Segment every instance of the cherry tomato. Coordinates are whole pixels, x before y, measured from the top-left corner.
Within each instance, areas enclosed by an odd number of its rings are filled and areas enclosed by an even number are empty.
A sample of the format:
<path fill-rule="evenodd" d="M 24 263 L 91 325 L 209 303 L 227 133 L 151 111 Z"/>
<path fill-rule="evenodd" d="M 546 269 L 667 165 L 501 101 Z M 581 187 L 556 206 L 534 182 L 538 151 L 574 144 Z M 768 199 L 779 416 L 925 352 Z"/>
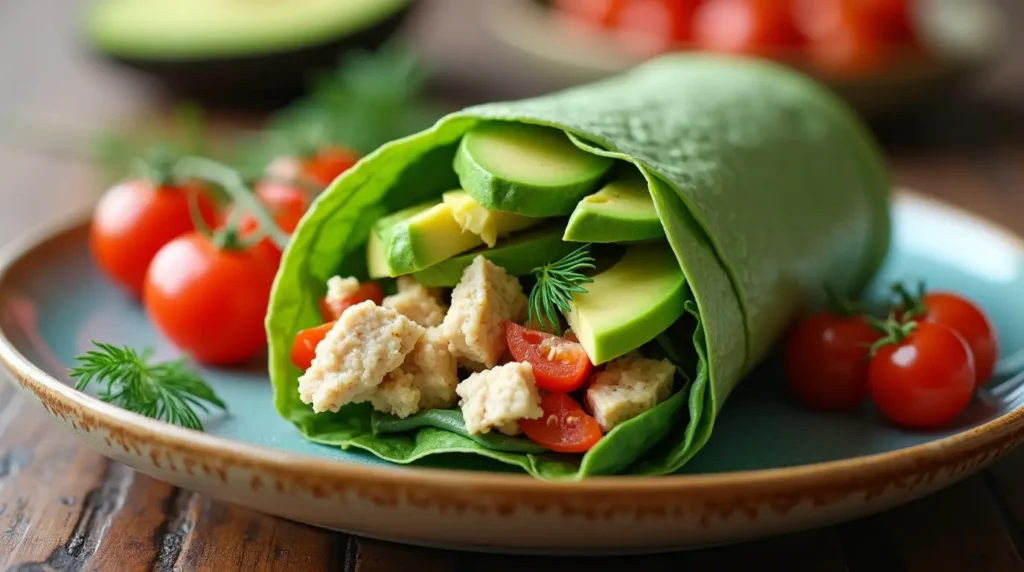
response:
<path fill-rule="evenodd" d="M 602 431 L 596 420 L 585 412 L 572 398 L 563 393 L 550 393 L 542 399 L 541 405 L 543 416 L 537 419 L 523 419 L 519 421 L 519 426 L 529 439 L 555 452 L 572 453 L 582 453 L 587 451 L 603 437 Z"/>
<path fill-rule="evenodd" d="M 877 29 L 887 41 L 897 43 L 915 41 L 915 33 L 911 11 L 908 0 L 858 0 L 859 4 L 872 15 L 876 23 Z"/>
<path fill-rule="evenodd" d="M 300 369 L 305 370 L 309 368 L 315 356 L 315 350 L 320 341 L 324 339 L 336 322 L 332 321 L 318 326 L 302 330 L 296 335 L 291 352 L 291 362 Z"/>
<path fill-rule="evenodd" d="M 516 361 L 531 363 L 537 386 L 549 391 L 570 392 L 579 388 L 586 380 L 592 369 L 592 364 L 583 347 L 578 343 L 560 337 L 530 329 L 511 322 L 506 322 L 506 338 L 509 350 Z"/>
<path fill-rule="evenodd" d="M 898 342 L 881 347 L 870 361 L 868 371 L 869 395 L 880 411 L 895 424 L 913 429 L 930 429 L 940 427 L 951 421 L 965 409 L 972 396 L 975 383 L 975 370 L 973 357 L 966 343 L 954 330 L 938 323 L 920 322 L 911 332 Z"/>
<path fill-rule="evenodd" d="M 695 44 L 704 50 L 760 55 L 765 56 L 776 55 L 784 49 L 800 45 L 801 38 L 793 24 L 788 0 L 707 0 L 697 8 L 693 18 L 693 33 Z"/>
<path fill-rule="evenodd" d="M 191 232 L 172 240 L 156 254 L 146 276 L 144 302 L 147 315 L 160 331 L 177 346 L 201 362 L 211 364 L 225 364 L 241 362 L 253 356 L 266 345 L 264 322 L 276 269 L 262 254 L 253 249 L 238 250 L 219 247 L 203 234 Z"/>
<path fill-rule="evenodd" d="M 623 6 L 627 3 L 626 0 L 553 0 L 552 7 L 557 13 L 561 14 L 568 22 L 579 23 L 598 28 L 611 28 L 617 21 Z"/>
<path fill-rule="evenodd" d="M 353 151 L 338 146 L 328 145 L 307 157 L 302 158 L 290 157 L 281 157 L 272 162 L 268 167 L 267 172 L 274 178 L 285 181 L 298 178 L 305 180 L 321 189 L 325 188 L 329 185 L 341 174 L 349 169 L 359 160 L 359 156 Z"/>
<path fill-rule="evenodd" d="M 320 299 L 319 304 L 321 314 L 325 322 L 339 319 L 342 314 L 348 307 L 371 299 L 375 304 L 379 305 L 383 302 L 384 295 L 383 291 L 377 283 L 373 282 L 365 282 L 360 284 L 356 292 L 352 295 L 342 300 L 337 304 L 329 304 L 325 296 Z"/>
<path fill-rule="evenodd" d="M 950 292 L 929 292 L 923 298 L 924 314 L 914 314 L 911 319 L 945 325 L 959 334 L 963 339 L 971 351 L 974 359 L 976 377 L 975 381 L 976 385 L 984 384 L 990 377 L 994 369 L 998 354 L 998 339 L 992 324 L 978 306 L 961 296 Z"/>
<path fill-rule="evenodd" d="M 90 232 L 90 247 L 94 260 L 106 275 L 136 298 L 141 298 L 147 269 L 156 253 L 166 244 L 176 237 L 195 229 L 189 207 L 189 195 L 195 195 L 203 221 L 212 226 L 217 222 L 217 209 L 208 196 L 196 187 L 164 186 L 156 187 L 141 178 L 123 181 L 103 194 L 94 211 Z"/>
<path fill-rule="evenodd" d="M 633 0 L 623 4 L 613 25 L 616 32 L 632 49 L 652 55 L 672 49 L 693 39 L 693 19 L 700 2 L 696 0 Z"/>
<path fill-rule="evenodd" d="M 279 229 L 286 234 L 291 234 L 294 230 L 310 204 L 310 193 L 296 186 L 274 181 L 264 181 L 255 185 L 254 192 L 262 204 L 266 207 Z M 241 215 L 239 223 L 239 232 L 242 237 L 248 237 L 260 227 L 256 218 L 251 213 L 246 212 Z M 269 237 L 265 237 L 258 243 L 256 248 L 263 252 L 276 263 L 281 259 L 282 251 Z"/>
<path fill-rule="evenodd" d="M 850 410 L 859 406 L 867 394 L 868 355 L 871 345 L 882 336 L 861 316 L 845 317 L 837 314 L 822 312 L 800 320 L 788 334 L 785 350 L 785 367 L 789 389 L 801 403 L 811 408 L 828 411 Z"/>
<path fill-rule="evenodd" d="M 873 15 L 863 7 L 861 0 L 798 0 L 794 5 L 794 18 L 797 26 L 808 41 L 806 55 L 818 72 L 837 77 L 857 77 L 874 72 L 884 63 L 888 53 L 888 46 Z"/>

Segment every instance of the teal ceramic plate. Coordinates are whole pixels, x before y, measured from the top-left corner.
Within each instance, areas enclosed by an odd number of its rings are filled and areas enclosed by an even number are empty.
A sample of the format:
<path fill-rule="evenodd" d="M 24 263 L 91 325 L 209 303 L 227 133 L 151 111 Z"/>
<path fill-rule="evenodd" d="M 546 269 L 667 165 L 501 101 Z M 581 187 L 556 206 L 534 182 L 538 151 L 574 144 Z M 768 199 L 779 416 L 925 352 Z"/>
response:
<path fill-rule="evenodd" d="M 946 486 L 999 457 L 1024 435 L 1024 386 L 1006 374 L 984 390 L 957 423 L 938 433 L 909 433 L 888 426 L 868 407 L 852 415 L 809 414 L 789 401 L 771 360 L 746 380 L 727 402 L 708 445 L 677 475 L 656 478 L 606 477 L 575 483 L 545 483 L 495 466 L 494 471 L 462 470 L 458 456 L 418 466 L 392 467 L 367 454 L 311 444 L 273 411 L 270 385 L 261 362 L 243 370 L 203 370 L 230 407 L 229 414 L 205 418 L 206 434 L 159 423 L 115 408 L 69 388 L 66 371 L 74 356 L 90 348 L 92 340 L 156 348 L 158 358 L 177 354 L 148 324 L 140 307 L 112 288 L 91 264 L 87 247 L 87 229 L 80 220 L 63 230 L 10 248 L 0 279 L 0 358 L 20 388 L 91 446 L 152 476 L 270 513 L 325 527 L 404 542 L 469 549 L 540 552 L 609 552 L 666 550 L 730 542 L 818 526 L 882 510 Z M 895 245 L 874 291 L 895 279 L 926 279 L 931 287 L 957 289 L 979 302 L 994 320 L 1001 339 L 1004 369 L 1011 369 L 1013 357 L 1024 345 L 1024 246 L 1016 237 L 960 210 L 902 192 L 895 204 Z"/>

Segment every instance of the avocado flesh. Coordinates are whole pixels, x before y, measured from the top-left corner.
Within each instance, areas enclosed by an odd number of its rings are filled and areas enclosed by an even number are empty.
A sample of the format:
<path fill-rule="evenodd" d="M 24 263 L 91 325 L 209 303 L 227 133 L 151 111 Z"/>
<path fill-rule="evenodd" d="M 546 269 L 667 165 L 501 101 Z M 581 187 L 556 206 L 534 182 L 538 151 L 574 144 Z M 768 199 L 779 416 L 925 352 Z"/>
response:
<path fill-rule="evenodd" d="M 137 0 L 100 0 L 85 17 L 83 32 L 93 49 L 117 64 L 148 75 L 179 96 L 194 99 L 211 108 L 274 110 L 307 93 L 311 72 L 336 68 L 340 54 L 354 50 L 377 50 L 396 33 L 411 11 L 411 0 L 385 0 L 376 5 L 375 0 L 355 2 L 335 2 L 331 8 L 334 12 L 349 14 L 358 9 L 366 10 L 362 18 L 341 17 L 344 24 L 329 35 L 306 35 L 302 27 L 289 28 L 272 21 L 266 22 L 266 28 L 277 30 L 277 35 L 291 38 L 287 41 L 263 43 L 261 33 L 235 34 L 221 45 L 212 36 L 207 43 L 191 44 L 190 29 L 160 29 L 157 36 L 141 38 L 137 29 L 122 30 L 119 26 L 137 18 L 139 9 L 151 10 L 156 3 Z M 173 0 L 165 0 L 158 5 L 174 5 L 174 11 L 198 5 L 197 1 L 177 3 Z M 280 2 L 283 7 L 298 7 L 306 2 Z M 229 24 L 234 16 L 230 14 L 221 20 Z M 225 3 L 212 0 L 201 6 Z M 198 13 L 209 12 L 201 8 Z"/>
<path fill-rule="evenodd" d="M 381 241 L 379 248 L 382 253 L 383 262 L 367 263 L 380 271 L 386 267 L 389 277 L 412 273 L 482 245 L 480 237 L 470 232 L 464 231 L 453 218 L 450 205 L 441 202 L 410 216 L 402 218 L 390 226 L 386 226 L 386 222 L 376 225 L 374 230 Z M 368 246 L 368 254 L 373 255 Z"/>
<path fill-rule="evenodd" d="M 561 222 L 552 223 L 514 235 L 497 243 L 493 248 L 481 247 L 438 263 L 413 274 L 413 278 L 421 284 L 431 287 L 454 287 L 461 279 L 463 271 L 477 256 L 481 255 L 514 276 L 526 276 L 535 268 L 559 259 L 576 249 L 579 245 L 562 241 L 561 236 L 564 228 Z"/>
<path fill-rule="evenodd" d="M 640 173 L 634 171 L 610 182 L 597 192 L 580 201 L 570 217 L 563 237 L 565 241 L 604 243 L 643 241 L 665 237 L 665 232 L 657 213 L 646 181 Z"/>
<path fill-rule="evenodd" d="M 411 0 L 316 0 L 239 3 L 233 0 L 99 0 L 91 5 L 84 23 L 87 36 L 98 49 L 111 55 L 154 60 L 178 60 L 260 55 L 292 50 L 328 42 L 366 29 L 407 8 Z"/>
<path fill-rule="evenodd" d="M 367 245 L 367 266 L 369 277 L 373 279 L 392 277 L 391 269 L 388 262 L 387 249 L 390 239 L 390 231 L 397 223 L 407 219 L 434 206 L 437 202 L 428 202 L 411 206 L 379 218 L 373 223 Z"/>
<path fill-rule="evenodd" d="M 684 305 L 689 295 L 686 280 L 673 251 L 666 242 L 656 245 L 636 245 L 628 247 L 622 258 L 610 268 L 593 276 L 593 283 L 583 284 L 588 292 L 574 295 L 566 320 L 595 366 L 626 354 L 650 341 L 676 321 L 685 311 Z"/>
<path fill-rule="evenodd" d="M 462 190 L 445 192 L 442 196 L 442 200 L 451 207 L 453 216 L 462 228 L 480 236 L 488 247 L 494 247 L 499 237 L 507 236 L 512 233 L 542 223 L 543 219 L 533 218 L 511 213 L 487 209 L 475 201 L 469 194 Z"/>
<path fill-rule="evenodd" d="M 564 216 L 571 213 L 580 199 L 595 190 L 614 163 L 612 159 L 592 154 L 577 148 L 561 130 L 529 124 L 496 121 L 477 124 L 463 135 L 453 165 L 463 189 L 479 203 L 488 209 L 510 212 L 532 217 Z"/>

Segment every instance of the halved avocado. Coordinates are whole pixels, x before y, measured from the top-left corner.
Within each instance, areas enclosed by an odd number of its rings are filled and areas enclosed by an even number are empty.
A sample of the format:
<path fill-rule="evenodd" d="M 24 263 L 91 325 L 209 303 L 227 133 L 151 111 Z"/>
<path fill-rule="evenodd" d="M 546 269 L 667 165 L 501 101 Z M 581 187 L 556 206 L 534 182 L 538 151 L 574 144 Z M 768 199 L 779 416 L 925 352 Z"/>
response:
<path fill-rule="evenodd" d="M 481 247 L 430 266 L 413 274 L 414 279 L 421 284 L 432 287 L 453 287 L 460 281 L 463 271 L 480 254 L 514 276 L 526 276 L 535 268 L 559 259 L 580 247 L 578 244 L 564 242 L 561 238 L 564 227 L 563 221 L 549 223 L 544 226 L 519 233 L 498 242 L 494 248 Z"/>
<path fill-rule="evenodd" d="M 210 102 L 237 103 L 241 100 L 275 103 L 296 96 L 307 86 L 310 70 L 334 67 L 343 52 L 350 49 L 376 49 L 392 36 L 409 12 L 413 0 L 321 0 L 245 2 L 230 0 L 95 0 L 87 10 L 83 24 L 85 37 L 95 50 L 123 64 L 160 78 L 171 87 Z"/>
<path fill-rule="evenodd" d="M 567 321 L 593 363 L 599 365 L 621 356 L 652 340 L 677 320 L 684 312 L 689 293 L 685 277 L 671 248 L 666 242 L 656 245 L 636 245 L 628 247 L 622 258 L 608 269 L 593 276 L 593 282 L 585 284 L 586 293 L 574 295 Z"/>

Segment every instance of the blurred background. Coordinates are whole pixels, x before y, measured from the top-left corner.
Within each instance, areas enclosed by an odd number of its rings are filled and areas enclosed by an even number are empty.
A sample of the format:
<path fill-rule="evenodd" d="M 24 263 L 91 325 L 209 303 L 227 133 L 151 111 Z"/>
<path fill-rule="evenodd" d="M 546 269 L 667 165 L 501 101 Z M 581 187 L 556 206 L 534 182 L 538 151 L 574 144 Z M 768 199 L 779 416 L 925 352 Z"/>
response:
<path fill-rule="evenodd" d="M 257 173 L 295 142 L 330 141 L 364 155 L 381 143 L 425 127 L 444 112 L 474 102 L 530 96 L 612 74 L 666 51 L 706 50 L 749 54 L 785 62 L 820 80 L 850 102 L 878 134 L 892 160 L 896 182 L 948 197 L 958 198 L 980 186 L 955 165 L 981 165 L 1010 153 L 998 165 L 1019 163 L 1024 90 L 1024 1 L 1008 0 L 327 0 L 239 2 L 235 0 L 96 0 L 71 3 L 60 0 L 13 0 L 0 5 L 0 241 L 5 242 L 30 222 L 45 222 L 86 210 L 110 182 L 124 175 L 132 157 L 154 144 L 170 141 Z M 1011 209 L 980 197 L 970 207 L 1007 224 L 1015 218 Z"/>

